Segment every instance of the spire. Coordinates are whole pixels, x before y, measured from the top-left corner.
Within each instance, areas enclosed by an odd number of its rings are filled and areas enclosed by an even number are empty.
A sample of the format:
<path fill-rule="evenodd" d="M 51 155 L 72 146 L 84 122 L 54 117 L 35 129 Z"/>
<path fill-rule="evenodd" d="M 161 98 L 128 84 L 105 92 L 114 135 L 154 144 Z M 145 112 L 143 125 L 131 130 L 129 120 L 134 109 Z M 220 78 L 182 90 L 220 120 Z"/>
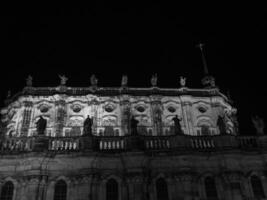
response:
<path fill-rule="evenodd" d="M 204 53 L 203 48 L 204 44 L 202 43 L 201 43 L 196 46 L 200 49 L 201 53 L 202 60 L 204 69 L 204 74 L 207 75 L 209 74 L 208 67 L 207 68 L 207 63 Z"/>
<path fill-rule="evenodd" d="M 204 53 L 204 49 L 203 48 L 204 44 L 202 43 L 201 43 L 196 46 L 200 49 L 201 53 L 202 60 L 204 69 L 204 76 L 201 81 L 204 86 L 208 88 L 212 88 L 216 87 L 215 82 L 215 78 L 209 74 L 209 73 L 206 60 Z"/>

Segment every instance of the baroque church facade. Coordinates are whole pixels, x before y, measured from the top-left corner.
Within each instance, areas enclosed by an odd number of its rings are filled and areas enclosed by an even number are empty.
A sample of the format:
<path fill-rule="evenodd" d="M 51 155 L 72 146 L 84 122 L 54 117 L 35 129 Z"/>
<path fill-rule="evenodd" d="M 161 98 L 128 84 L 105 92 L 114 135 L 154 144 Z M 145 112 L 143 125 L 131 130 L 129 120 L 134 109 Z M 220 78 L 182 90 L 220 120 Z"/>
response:
<path fill-rule="evenodd" d="M 208 77 L 207 87 L 196 89 L 186 87 L 186 79 L 181 77 L 179 88 L 157 88 L 157 77 L 153 76 L 151 80 L 152 87 L 146 88 L 132 88 L 127 86 L 127 76 L 123 77 L 121 87 L 99 87 L 95 76 L 91 76 L 91 87 L 77 88 L 66 86 L 67 77 L 61 76 L 61 84 L 57 87 L 33 87 L 31 76 L 27 82 L 27 86 L 20 92 L 6 100 L 6 105 L 1 109 L 0 174 L 0 199 L 7 200 L 162 200 L 246 200 L 266 199 L 267 189 L 267 156 L 266 152 L 267 140 L 266 135 L 243 136 L 239 134 L 236 116 L 237 111 L 233 106 L 230 100 L 223 94 L 219 90 Z"/>

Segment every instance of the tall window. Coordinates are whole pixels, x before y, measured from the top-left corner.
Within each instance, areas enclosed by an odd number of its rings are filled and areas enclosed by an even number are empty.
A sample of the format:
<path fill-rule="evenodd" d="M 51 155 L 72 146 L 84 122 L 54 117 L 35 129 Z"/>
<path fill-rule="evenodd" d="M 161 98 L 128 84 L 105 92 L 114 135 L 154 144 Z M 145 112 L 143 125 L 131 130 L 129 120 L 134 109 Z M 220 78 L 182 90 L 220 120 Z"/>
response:
<path fill-rule="evenodd" d="M 207 199 L 216 199 L 217 197 L 217 191 L 215 182 L 214 178 L 210 177 L 206 177 L 205 180 L 205 187 L 206 195 Z"/>
<path fill-rule="evenodd" d="M 56 183 L 55 187 L 54 196 L 54 200 L 66 200 L 67 192 L 67 184 L 64 182 L 66 181 L 60 180 Z"/>
<path fill-rule="evenodd" d="M 14 186 L 12 182 L 10 181 L 6 182 L 2 187 L 1 196 L 0 200 L 12 200 L 13 196 Z"/>
<path fill-rule="evenodd" d="M 254 197 L 261 198 L 265 198 L 265 195 L 263 189 L 262 183 L 261 180 L 256 176 L 254 174 L 251 178 L 251 183 L 254 196 Z"/>
<path fill-rule="evenodd" d="M 167 200 L 169 199 L 168 194 L 168 189 L 167 184 L 163 178 L 159 178 L 156 182 L 157 199 L 158 200 Z"/>
<path fill-rule="evenodd" d="M 118 200 L 118 185 L 117 181 L 113 179 L 109 179 L 106 184 L 106 200 Z"/>

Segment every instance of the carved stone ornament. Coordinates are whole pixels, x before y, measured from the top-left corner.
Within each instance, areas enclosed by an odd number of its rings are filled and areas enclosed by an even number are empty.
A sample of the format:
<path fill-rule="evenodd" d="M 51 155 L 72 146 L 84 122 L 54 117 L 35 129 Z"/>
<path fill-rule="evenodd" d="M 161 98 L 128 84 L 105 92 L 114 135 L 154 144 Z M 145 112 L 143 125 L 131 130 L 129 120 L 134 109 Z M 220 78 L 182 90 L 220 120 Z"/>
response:
<path fill-rule="evenodd" d="M 105 105 L 104 108 L 105 111 L 111 113 L 109 112 L 113 112 L 116 108 L 116 105 L 111 103 L 109 103 Z"/>
<path fill-rule="evenodd" d="M 78 113 L 84 108 L 79 104 L 73 104 L 69 107 L 71 108 L 73 112 Z"/>
<path fill-rule="evenodd" d="M 42 104 L 38 106 L 38 110 L 39 109 L 41 113 L 45 113 L 48 112 L 51 107 L 52 106 L 50 106 L 46 104 Z"/>

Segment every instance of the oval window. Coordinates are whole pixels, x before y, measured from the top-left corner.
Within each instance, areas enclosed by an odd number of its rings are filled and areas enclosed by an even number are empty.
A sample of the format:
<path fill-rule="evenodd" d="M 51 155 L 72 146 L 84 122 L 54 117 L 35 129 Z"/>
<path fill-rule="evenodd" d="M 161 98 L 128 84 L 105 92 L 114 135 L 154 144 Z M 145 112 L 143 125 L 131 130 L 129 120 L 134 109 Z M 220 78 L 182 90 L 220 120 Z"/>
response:
<path fill-rule="evenodd" d="M 177 110 L 173 107 L 171 105 L 169 108 L 168 106 L 168 111 L 172 113 L 173 113 Z"/>
<path fill-rule="evenodd" d="M 142 106 L 139 106 L 135 109 L 139 112 L 144 112 L 145 110 L 146 109 Z"/>
<path fill-rule="evenodd" d="M 74 106 L 73 109 L 74 112 L 77 113 L 81 111 L 81 107 L 77 106 Z"/>
<path fill-rule="evenodd" d="M 105 111 L 108 112 L 112 112 L 114 109 L 115 108 L 111 105 L 107 105 L 105 108 Z"/>
<path fill-rule="evenodd" d="M 40 109 L 40 110 L 42 113 L 46 113 L 48 111 L 48 107 L 44 106 L 43 105 Z"/>
<path fill-rule="evenodd" d="M 206 112 L 207 109 L 203 107 L 200 107 L 198 108 L 199 112 L 203 113 Z"/>

